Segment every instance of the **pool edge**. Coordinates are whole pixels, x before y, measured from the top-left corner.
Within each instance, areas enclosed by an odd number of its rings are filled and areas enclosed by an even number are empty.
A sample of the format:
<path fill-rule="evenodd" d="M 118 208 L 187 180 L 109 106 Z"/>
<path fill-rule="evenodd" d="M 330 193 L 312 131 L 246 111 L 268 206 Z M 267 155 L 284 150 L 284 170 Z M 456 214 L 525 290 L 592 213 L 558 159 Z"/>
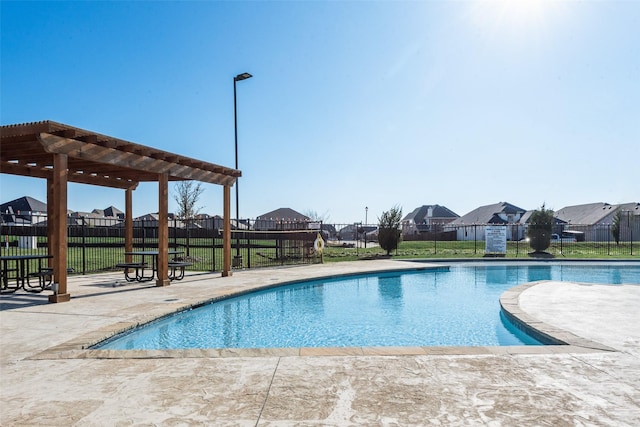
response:
<path fill-rule="evenodd" d="M 213 358 L 236 357 L 299 357 L 322 356 L 404 356 L 427 355 L 454 355 L 459 356 L 486 355 L 580 353 L 589 352 L 616 352 L 617 350 L 577 336 L 569 332 L 541 322 L 521 310 L 518 304 L 519 295 L 531 287 L 544 282 L 532 282 L 516 286 L 504 292 L 500 298 L 500 304 L 503 311 L 514 324 L 534 336 L 541 334 L 548 338 L 546 346 L 459 346 L 435 347 L 425 346 L 403 347 L 369 347 L 259 348 L 237 349 L 232 348 L 216 349 L 144 350 L 103 350 L 90 348 L 116 335 L 189 309 L 227 298 L 265 289 L 293 284 L 302 280 L 286 280 L 281 282 L 258 286 L 242 292 L 219 296 L 184 304 L 177 304 L 163 313 L 144 320 L 119 322 L 94 330 L 63 343 L 52 347 L 26 358 L 27 360 L 76 359 L 147 359 L 170 358 Z M 371 271 L 371 273 L 436 269 L 448 266 L 441 264 L 428 267 L 388 269 Z M 327 276 L 325 277 L 345 277 L 369 273 L 361 271 L 356 273 L 349 273 Z M 310 277 L 303 281 L 319 279 L 326 276 Z"/>

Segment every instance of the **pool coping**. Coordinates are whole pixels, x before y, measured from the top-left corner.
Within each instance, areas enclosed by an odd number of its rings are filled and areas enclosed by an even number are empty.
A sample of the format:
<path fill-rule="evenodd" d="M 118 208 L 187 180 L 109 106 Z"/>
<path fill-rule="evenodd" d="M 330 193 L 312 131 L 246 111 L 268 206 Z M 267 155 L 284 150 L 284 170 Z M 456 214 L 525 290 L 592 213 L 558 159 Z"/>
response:
<path fill-rule="evenodd" d="M 503 312 L 514 325 L 545 344 L 541 346 L 524 345 L 520 346 L 453 346 L 327 347 L 277 348 L 229 348 L 207 349 L 143 350 L 116 350 L 96 349 L 90 348 L 117 335 L 166 317 L 210 303 L 254 292 L 298 283 L 303 280 L 286 280 L 281 282 L 255 286 L 244 290 L 188 303 L 170 303 L 153 307 L 142 305 L 146 314 L 135 320 L 117 322 L 81 335 L 26 358 L 30 360 L 83 359 L 150 359 L 175 358 L 275 357 L 336 356 L 396 356 L 441 355 L 471 356 L 486 355 L 543 354 L 559 354 L 605 352 L 617 352 L 617 350 L 597 342 L 580 337 L 570 332 L 543 322 L 521 310 L 519 304 L 519 298 L 521 294 L 532 287 L 549 281 L 539 281 L 526 283 L 514 286 L 503 293 L 500 298 L 500 304 Z M 383 273 L 404 271 L 440 269 L 448 265 L 438 265 L 415 268 L 403 268 L 372 271 L 371 273 Z M 358 272 L 327 276 L 323 277 L 346 277 L 368 273 Z M 308 279 L 312 280 L 321 279 L 321 276 Z"/>
<path fill-rule="evenodd" d="M 547 346 L 548 345 L 555 345 L 576 347 L 598 351 L 617 351 L 617 350 L 592 340 L 586 339 L 566 330 L 562 329 L 541 321 L 522 310 L 519 304 L 519 299 L 522 293 L 533 287 L 544 283 L 553 282 L 552 280 L 544 280 L 525 283 L 515 286 L 502 293 L 500 300 L 500 305 L 503 312 L 513 325 Z"/>

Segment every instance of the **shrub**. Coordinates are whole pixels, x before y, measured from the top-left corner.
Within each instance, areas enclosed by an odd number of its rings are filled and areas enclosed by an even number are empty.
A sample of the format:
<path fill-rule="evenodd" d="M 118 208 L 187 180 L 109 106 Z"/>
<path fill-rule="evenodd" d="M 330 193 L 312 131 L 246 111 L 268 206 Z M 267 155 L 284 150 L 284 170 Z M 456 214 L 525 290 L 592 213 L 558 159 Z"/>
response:
<path fill-rule="evenodd" d="M 402 209 L 396 205 L 390 210 L 383 213 L 379 220 L 379 226 L 378 241 L 382 249 L 385 250 L 387 255 L 397 248 L 401 239 L 401 232 L 400 227 L 402 216 Z"/>
<path fill-rule="evenodd" d="M 549 209 L 545 209 L 545 205 L 543 204 L 540 209 L 533 211 L 530 217 L 527 235 L 530 240 L 530 245 L 533 250 L 534 248 L 534 253 L 540 253 L 545 251 L 550 245 L 553 224 L 554 222 L 554 212 Z"/>
<path fill-rule="evenodd" d="M 617 245 L 620 243 L 620 233 L 622 218 L 622 212 L 623 211 L 619 210 L 615 213 L 611 227 L 611 231 L 615 241 Z"/>

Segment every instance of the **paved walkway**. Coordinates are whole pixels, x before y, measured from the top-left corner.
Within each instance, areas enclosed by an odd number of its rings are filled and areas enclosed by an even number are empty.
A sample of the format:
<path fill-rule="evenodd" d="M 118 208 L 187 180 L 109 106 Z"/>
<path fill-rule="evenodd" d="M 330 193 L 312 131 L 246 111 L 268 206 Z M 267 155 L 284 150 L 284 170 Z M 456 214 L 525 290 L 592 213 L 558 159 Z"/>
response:
<path fill-rule="evenodd" d="M 532 347 L 298 349 L 278 350 L 208 350 L 125 352 L 81 349 L 109 334 L 185 306 L 255 287 L 314 277 L 401 268 L 416 268 L 416 263 L 382 260 L 236 272 L 233 277 L 222 278 L 217 274 L 190 274 L 181 282 L 162 288 L 122 283 L 122 273 L 77 277 L 70 280 L 71 303 L 46 304 L 46 295 L 25 294 L 1 295 L 0 426 L 125 426 L 132 425 L 299 426 L 401 426 L 444 425 L 533 426 L 640 426 L 640 285 L 609 286 L 546 282 L 523 288 L 506 298 L 539 324 L 567 334 L 580 345 Z"/>

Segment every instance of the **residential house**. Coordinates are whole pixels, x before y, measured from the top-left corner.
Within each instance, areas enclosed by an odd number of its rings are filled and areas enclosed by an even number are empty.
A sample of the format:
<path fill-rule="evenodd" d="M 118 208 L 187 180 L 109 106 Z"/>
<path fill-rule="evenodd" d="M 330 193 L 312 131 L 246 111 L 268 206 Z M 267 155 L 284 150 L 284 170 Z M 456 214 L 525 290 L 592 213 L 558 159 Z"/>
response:
<path fill-rule="evenodd" d="M 133 228 L 150 228 L 157 229 L 159 224 L 159 213 L 149 213 L 138 217 L 133 218 Z M 183 227 L 182 221 L 178 220 L 175 214 L 169 212 L 168 215 L 169 227 Z"/>
<path fill-rule="evenodd" d="M 4 203 L 0 205 L 0 212 L 3 224 L 12 225 L 22 225 L 27 226 L 39 224 L 46 224 L 47 214 L 47 204 L 28 196 L 24 196 L 17 199 Z"/>
<path fill-rule="evenodd" d="M 622 213 L 621 230 L 621 234 L 624 235 L 626 226 L 628 229 L 628 236 L 630 241 L 640 241 L 640 202 L 632 202 L 618 205 Z"/>
<path fill-rule="evenodd" d="M 97 227 L 109 227 L 116 226 L 124 220 L 124 212 L 123 212 L 112 206 L 105 209 L 94 209 L 90 212 L 72 212 L 69 216 L 69 224 Z"/>
<path fill-rule="evenodd" d="M 410 236 L 440 231 L 442 228 L 436 229 L 436 227 L 449 223 L 459 217 L 459 215 L 447 208 L 436 204 L 437 205 L 424 205 L 417 208 L 407 215 L 402 220 L 402 234 L 404 239 Z"/>
<path fill-rule="evenodd" d="M 256 217 L 254 224 L 254 230 L 264 231 L 271 230 L 292 230 L 309 229 L 312 222 L 310 218 L 290 208 L 280 208 Z"/>
<path fill-rule="evenodd" d="M 485 240 L 485 229 L 487 225 L 507 225 L 507 240 L 520 240 L 523 236 L 523 228 L 518 226 L 522 216 L 525 214 L 526 210 L 506 202 L 500 202 L 498 203 L 479 207 L 468 213 L 452 221 L 445 226 L 445 230 L 455 230 L 457 235 L 457 240 Z"/>
<path fill-rule="evenodd" d="M 624 236 L 626 227 L 631 238 L 640 239 L 640 203 L 635 202 L 613 205 L 603 202 L 584 204 L 564 207 L 556 212 L 556 216 L 567 223 L 567 230 L 584 232 L 584 241 L 608 241 L 612 240 L 611 229 L 617 211 L 619 210 L 623 213 L 622 229 L 621 231 Z M 627 219 L 626 224 L 623 218 Z"/>
<path fill-rule="evenodd" d="M 207 214 L 198 214 L 194 220 L 194 224 L 198 227 L 203 229 L 214 230 L 220 230 L 221 234 L 224 226 L 224 220 L 222 216 L 218 215 L 211 216 Z M 232 228 L 234 228 L 234 222 L 236 221 L 232 221 Z"/>
<path fill-rule="evenodd" d="M 335 225 L 331 224 L 326 224 L 322 223 L 321 228 L 322 234 L 326 241 L 327 240 L 336 240 L 338 237 L 338 233 L 335 227 Z"/>
<path fill-rule="evenodd" d="M 343 241 L 343 240 L 348 241 L 364 240 L 377 242 L 378 238 L 378 225 L 364 225 L 360 223 L 355 223 L 353 224 L 349 224 L 343 227 L 337 232 L 337 236 L 338 240 Z"/>

